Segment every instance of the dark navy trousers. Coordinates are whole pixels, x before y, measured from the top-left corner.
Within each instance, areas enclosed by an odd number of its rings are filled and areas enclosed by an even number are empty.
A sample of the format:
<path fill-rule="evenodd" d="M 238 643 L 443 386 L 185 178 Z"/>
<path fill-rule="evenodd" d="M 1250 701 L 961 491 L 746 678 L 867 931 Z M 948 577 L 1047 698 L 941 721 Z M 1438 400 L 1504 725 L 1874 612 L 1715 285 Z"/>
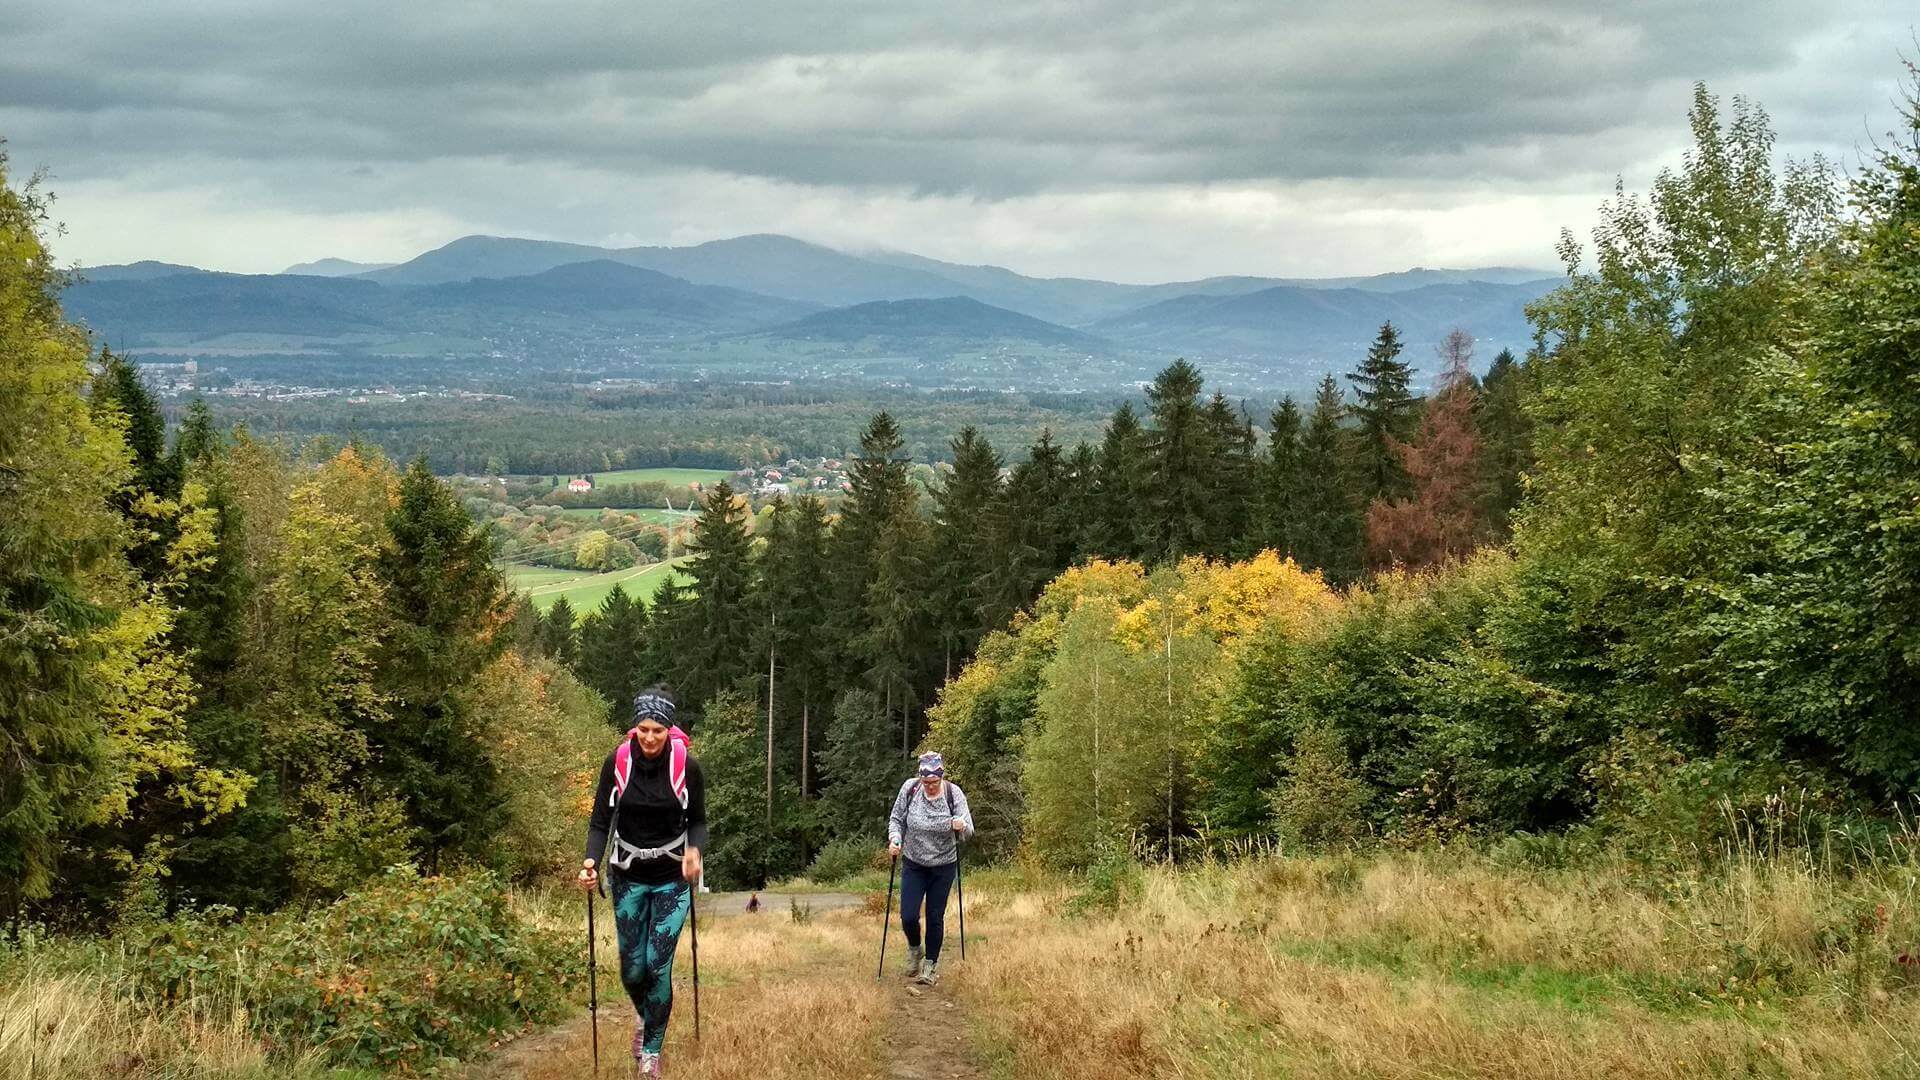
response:
<path fill-rule="evenodd" d="M 944 913 L 957 871 L 957 862 L 936 866 L 926 866 L 903 858 L 901 885 L 901 922 L 909 947 L 921 945 L 921 907 L 924 899 L 926 917 L 925 954 L 926 960 L 937 960 L 940 955 L 944 934 Z"/>

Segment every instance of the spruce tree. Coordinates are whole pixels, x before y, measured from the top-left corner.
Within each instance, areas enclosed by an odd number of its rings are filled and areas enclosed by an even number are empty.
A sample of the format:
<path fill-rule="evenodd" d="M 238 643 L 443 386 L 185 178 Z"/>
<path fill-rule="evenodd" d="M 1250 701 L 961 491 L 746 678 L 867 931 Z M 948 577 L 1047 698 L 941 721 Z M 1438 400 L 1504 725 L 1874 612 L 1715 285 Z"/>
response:
<path fill-rule="evenodd" d="M 954 467 L 933 495 L 934 506 L 928 588 L 930 619 L 936 646 L 940 649 L 943 677 L 950 676 L 969 657 L 987 628 L 984 606 L 994 562 L 990 546 L 981 542 L 982 533 L 1000 519 L 1000 505 L 1005 497 L 1000 456 L 975 427 L 968 424 L 950 444 Z"/>
<path fill-rule="evenodd" d="M 1130 402 L 1123 402 L 1110 419 L 1098 454 L 1094 479 L 1093 552 L 1111 559 L 1139 559 L 1144 553 L 1143 536 L 1150 517 L 1142 497 L 1147 488 L 1147 462 L 1146 435 Z"/>
<path fill-rule="evenodd" d="M 907 460 L 897 423 L 885 411 L 875 414 L 860 439 L 860 452 L 848 469 L 849 490 L 832 533 L 833 586 L 829 632 L 832 640 L 840 644 L 839 665 L 844 681 L 857 680 L 870 664 L 858 645 L 867 630 L 863 622 L 870 587 L 878 571 L 882 537 L 900 517 L 915 514 L 916 493 L 909 476 Z"/>
<path fill-rule="evenodd" d="M 544 655 L 541 634 L 543 623 L 540 613 L 527 593 L 517 591 L 512 602 L 507 634 L 512 647 L 524 656 L 530 657 Z"/>
<path fill-rule="evenodd" d="M 1029 457 L 1014 468 L 1001 509 L 991 529 L 993 569 L 983 610 L 990 628 L 998 627 L 1037 596 L 1041 588 L 1071 562 L 1073 529 L 1064 516 L 1068 478 L 1059 446 L 1052 441 L 1050 432 L 1043 430 L 1040 438 L 1029 450 Z"/>
<path fill-rule="evenodd" d="M 1341 391 L 1332 374 L 1322 379 L 1302 436 L 1295 494 L 1295 541 L 1301 566 L 1322 571 L 1331 583 L 1345 584 L 1359 577 L 1361 557 L 1361 510 L 1345 476 L 1345 440 L 1340 418 L 1347 412 Z"/>
<path fill-rule="evenodd" d="M 1411 439 L 1416 403 L 1409 390 L 1412 368 L 1398 358 L 1403 348 L 1397 329 L 1389 322 L 1383 324 L 1363 363 L 1346 377 L 1355 388 L 1356 400 L 1350 411 L 1358 422 L 1353 435 L 1353 474 L 1357 484 L 1355 495 L 1362 507 L 1377 499 L 1399 498 L 1409 493 L 1411 484 L 1394 445 Z"/>
<path fill-rule="evenodd" d="M 133 498 L 144 491 L 167 499 L 179 494 L 179 475 L 166 446 L 165 421 L 155 397 L 136 366 L 124 357 L 102 349 L 100 370 L 93 383 L 92 400 L 96 408 L 113 408 L 124 418 L 126 444 L 132 455 L 134 471 L 129 490 Z"/>
<path fill-rule="evenodd" d="M 632 701 L 642 688 L 655 680 L 643 670 L 644 646 L 648 625 L 648 609 L 644 604 L 631 599 L 622 587 L 616 584 L 597 610 L 582 620 L 579 630 L 579 661 L 575 666 L 581 680 L 607 700 L 609 707 L 609 723 L 624 729 L 630 716 Z"/>
<path fill-rule="evenodd" d="M 754 570 L 751 539 L 747 532 L 746 515 L 730 484 L 723 480 L 707 494 L 695 526 L 687 572 L 691 580 L 690 615 L 683 626 L 689 650 L 676 653 L 682 706 L 697 712 L 717 691 L 731 686 L 754 671 Z"/>
<path fill-rule="evenodd" d="M 1216 392 L 1210 399 L 1203 413 L 1207 434 L 1207 442 L 1213 453 L 1211 467 L 1207 470 L 1212 486 L 1209 499 L 1208 536 L 1203 552 L 1216 557 L 1244 557 L 1252 553 L 1253 509 L 1255 505 L 1255 436 L 1250 424 L 1223 393 Z"/>
<path fill-rule="evenodd" d="M 195 464 L 203 464 L 216 456 L 223 448 L 222 439 L 214 424 L 211 411 L 202 398 L 196 396 L 189 404 L 176 434 L 171 460 L 174 474 L 184 478 Z"/>
<path fill-rule="evenodd" d="M 496 792 L 493 757 L 467 722 L 461 691 L 506 645 L 492 632 L 506 614 L 505 589 L 492 563 L 489 537 L 472 520 L 450 489 L 431 474 L 423 457 L 413 462 L 400 482 L 398 503 L 387 516 L 388 541 L 378 561 L 391 627 L 380 662 L 380 682 L 390 695 L 388 721 L 367 732 L 378 752 L 379 771 L 404 802 L 410 819 L 420 833 L 429 867 L 437 869 L 443 851 L 481 855 L 504 817 Z"/>
<path fill-rule="evenodd" d="M 786 686 L 799 703 L 799 738 L 797 787 L 804 801 L 818 784 L 813 761 L 821 743 L 821 732 L 830 709 L 832 685 L 828 668 L 831 652 L 826 636 L 829 619 L 830 530 L 824 501 L 808 494 L 796 501 L 788 543 L 773 562 L 778 587 L 775 596 L 782 606 L 781 625 L 785 628 Z"/>
<path fill-rule="evenodd" d="M 700 631 L 689 587 L 676 577 L 666 581 L 654 591 L 650 607 L 649 630 L 641 651 L 642 660 L 643 686 L 655 682 L 663 682 L 670 688 L 677 689 L 686 670 L 681 658 L 692 652 L 692 636 Z"/>
<path fill-rule="evenodd" d="M 1502 350 L 1495 358 L 1483 382 L 1478 420 L 1484 443 L 1481 464 L 1488 493 L 1486 506 L 1492 538 L 1503 539 L 1511 533 L 1511 517 L 1519 505 L 1522 491 L 1521 477 L 1531 465 L 1530 426 L 1522 404 L 1527 381 L 1526 369 L 1516 362 L 1511 350 Z"/>
<path fill-rule="evenodd" d="M 869 836 L 882 827 L 895 794 L 908 775 L 906 759 L 890 736 L 890 725 L 879 698 L 867 689 L 854 689 L 842 694 L 836 703 L 821 757 L 825 783 L 822 802 L 837 834 L 845 836 Z"/>
<path fill-rule="evenodd" d="M 1267 454 L 1258 469 L 1257 519 L 1254 530 L 1259 546 L 1298 560 L 1299 490 L 1301 481 L 1302 419 L 1297 405 L 1289 394 L 1271 413 Z"/>
<path fill-rule="evenodd" d="M 1148 465 L 1143 503 L 1147 510 L 1143 554 L 1155 560 L 1172 560 L 1207 551 L 1216 514 L 1211 502 L 1217 493 L 1213 476 L 1217 453 L 1198 398 L 1204 383 L 1199 370 L 1181 358 L 1160 373 L 1147 391 L 1151 424 L 1146 436 Z"/>
<path fill-rule="evenodd" d="M 542 653 L 570 667 L 575 667 L 579 657 L 579 637 L 575 612 L 569 600 L 564 595 L 557 598 L 542 618 L 539 638 Z"/>
<path fill-rule="evenodd" d="M 1060 516 L 1063 530 L 1070 542 L 1065 564 L 1070 565 L 1096 553 L 1100 531 L 1097 522 L 1099 508 L 1096 497 L 1096 485 L 1099 473 L 1097 452 L 1089 443 L 1079 442 L 1066 460 L 1064 489 Z"/>

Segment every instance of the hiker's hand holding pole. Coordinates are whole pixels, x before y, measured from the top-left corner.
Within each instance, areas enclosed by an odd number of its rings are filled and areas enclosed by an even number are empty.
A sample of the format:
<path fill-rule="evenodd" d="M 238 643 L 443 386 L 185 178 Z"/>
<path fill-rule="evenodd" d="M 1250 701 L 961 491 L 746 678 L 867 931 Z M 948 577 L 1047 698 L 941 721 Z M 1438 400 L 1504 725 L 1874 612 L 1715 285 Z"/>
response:
<path fill-rule="evenodd" d="M 901 845 L 897 844 L 893 844 L 889 846 L 888 852 L 890 858 L 898 858 L 902 850 Z"/>
<path fill-rule="evenodd" d="M 583 891 L 592 892 L 597 884 L 596 860 L 590 858 L 583 860 L 582 867 L 577 877 L 579 886 Z"/>
<path fill-rule="evenodd" d="M 953 831 L 957 833 L 964 833 L 966 829 L 965 823 L 956 817 L 950 823 Z"/>
<path fill-rule="evenodd" d="M 701 875 L 702 867 L 701 853 L 698 848 L 687 847 L 682 856 L 681 865 L 683 878 L 690 883 L 698 881 Z"/>

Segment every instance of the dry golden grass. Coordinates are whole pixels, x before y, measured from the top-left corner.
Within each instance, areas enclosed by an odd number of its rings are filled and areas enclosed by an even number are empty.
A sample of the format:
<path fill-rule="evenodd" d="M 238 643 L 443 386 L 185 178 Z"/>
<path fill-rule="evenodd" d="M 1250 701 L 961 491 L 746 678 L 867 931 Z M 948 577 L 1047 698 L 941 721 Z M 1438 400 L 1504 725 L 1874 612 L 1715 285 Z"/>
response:
<path fill-rule="evenodd" d="M 988 1075 L 1013 1078 L 1125 1077 L 1544 1078 L 1920 1077 L 1920 990 L 1911 959 L 1920 949 L 1920 876 L 1898 865 L 1840 878 L 1790 858 L 1737 860 L 1720 869 L 1654 873 L 1625 864 L 1552 871 L 1513 870 L 1478 856 L 1417 852 L 1372 857 L 1268 858 L 1142 873 L 1136 898 L 1106 912 L 1075 913 L 1080 883 L 1007 869 L 967 875 L 969 957 L 960 960 L 952 911 L 944 981 L 932 996 L 908 999 L 899 981 L 873 979 L 879 911 L 821 911 L 800 922 L 779 906 L 754 916 L 708 914 L 701 929 L 703 1040 L 694 1042 L 688 937 L 677 964 L 678 1000 L 666 1051 L 671 1074 L 683 1080 L 816 1080 Z M 240 1017 L 153 1011 L 80 974 L 27 960 L 12 963 L 0 991 L 0 1076 L 240 1078 L 325 1075 L 309 1063 L 270 1062 Z M 590 1075 L 585 1001 L 570 1021 L 515 1041 L 464 1071 L 469 1078 L 573 1079 Z M 601 1075 L 628 1076 L 631 1012 L 615 974 L 612 922 L 600 905 Z M 534 891 L 514 897 L 525 918 L 578 934 L 585 904 L 576 892 Z"/>
<path fill-rule="evenodd" d="M 320 1075 L 321 1071 L 312 1061 L 269 1061 L 265 1046 L 248 1031 L 245 1014 L 203 1015 L 190 1008 L 157 1010 L 115 994 L 102 978 L 84 974 L 63 973 L 29 961 L 8 966 L 0 995 L 0 1078 L 128 1078 L 192 1077 L 207 1080 L 246 1080 Z"/>
<path fill-rule="evenodd" d="M 1920 1075 L 1920 996 L 1901 987 L 1895 957 L 1913 935 L 1915 893 L 1900 876 L 1842 887 L 1791 864 L 1744 864 L 1722 873 L 1650 885 L 1611 871 L 1539 874 L 1502 870 L 1481 860 L 1391 855 L 1374 859 L 1275 859 L 1180 873 L 1149 870 L 1140 900 L 1118 912 L 1084 917 L 1066 914 L 1067 887 L 1010 893 L 985 875 L 970 891 L 969 928 L 985 939 L 953 983 L 997 1076 L 1304 1077 L 1903 1077 Z"/>
<path fill-rule="evenodd" d="M 690 936 L 684 933 L 675 968 L 675 1006 L 664 1054 L 671 1075 L 680 1080 L 862 1080 L 884 1076 L 882 1041 L 892 1003 L 887 987 L 872 976 L 879 929 L 877 921 L 857 911 L 818 913 L 801 925 L 785 910 L 768 910 L 754 916 L 705 917 L 700 926 L 702 1036 L 697 1044 L 693 1037 Z M 591 1075 L 589 1029 L 583 1000 L 577 1017 L 555 1030 L 527 1037 L 469 1070 L 472 1077 L 525 1077 L 531 1080 L 574 1080 Z M 611 920 L 604 902 L 599 908 L 600 1063 L 605 1077 L 630 1076 L 633 1012 L 615 971 Z M 577 893 L 524 898 L 529 917 L 580 930 L 585 916 Z"/>

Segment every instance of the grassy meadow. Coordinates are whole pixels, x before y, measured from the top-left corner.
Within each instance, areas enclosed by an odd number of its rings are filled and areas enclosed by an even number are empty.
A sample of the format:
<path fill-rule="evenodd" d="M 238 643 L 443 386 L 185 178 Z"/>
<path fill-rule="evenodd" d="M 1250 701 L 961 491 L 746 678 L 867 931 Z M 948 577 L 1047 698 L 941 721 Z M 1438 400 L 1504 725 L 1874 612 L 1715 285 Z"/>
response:
<path fill-rule="evenodd" d="M 681 468 L 644 468 L 591 473 L 596 487 L 650 483 L 658 483 L 684 487 L 693 483 L 709 485 L 730 477 L 732 472 L 725 470 Z"/>
<path fill-rule="evenodd" d="M 537 608 L 544 611 L 564 595 L 577 613 L 595 609 L 616 586 L 623 588 L 631 597 L 647 601 L 670 579 L 687 580 L 677 567 L 685 560 L 676 560 L 675 564 L 654 563 L 601 573 L 541 567 L 515 566 L 503 567 L 503 573 L 510 587 L 527 592 Z"/>

